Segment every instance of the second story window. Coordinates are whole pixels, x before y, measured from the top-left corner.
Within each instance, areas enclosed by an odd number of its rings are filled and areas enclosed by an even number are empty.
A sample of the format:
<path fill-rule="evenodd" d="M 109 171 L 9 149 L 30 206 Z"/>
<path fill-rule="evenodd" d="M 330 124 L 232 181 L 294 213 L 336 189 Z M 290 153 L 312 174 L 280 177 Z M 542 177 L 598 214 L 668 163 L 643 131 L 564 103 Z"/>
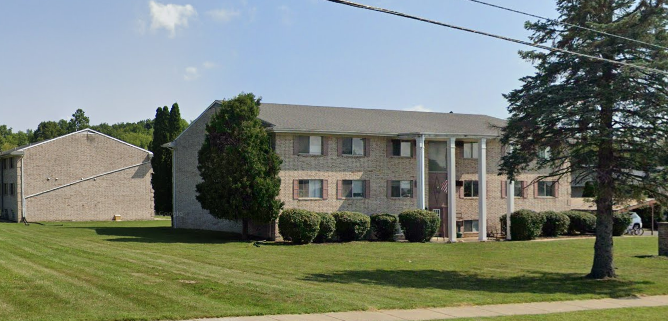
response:
<path fill-rule="evenodd" d="M 366 181 L 362 180 L 342 180 L 341 183 L 341 197 L 346 198 L 366 198 Z"/>
<path fill-rule="evenodd" d="M 550 158 L 551 157 L 550 148 L 548 147 L 541 149 L 538 151 L 538 155 L 537 155 L 539 159 L 546 160 Z"/>
<path fill-rule="evenodd" d="M 463 186 L 463 191 L 462 196 L 465 197 L 478 197 L 478 181 L 464 181 Z"/>
<path fill-rule="evenodd" d="M 524 197 L 524 188 L 525 182 L 523 181 L 515 181 L 514 184 L 514 197 L 516 197 L 520 198 Z"/>
<path fill-rule="evenodd" d="M 297 142 L 297 154 L 314 155 L 323 155 L 323 136 L 296 136 Z"/>
<path fill-rule="evenodd" d="M 341 154 L 348 156 L 365 156 L 365 146 L 366 140 L 362 138 L 342 138 Z"/>
<path fill-rule="evenodd" d="M 465 143 L 464 146 L 463 157 L 466 159 L 477 159 L 478 157 L 478 143 Z"/>
<path fill-rule="evenodd" d="M 392 140 L 392 156 L 399 157 L 412 157 L 412 142 L 410 141 Z"/>

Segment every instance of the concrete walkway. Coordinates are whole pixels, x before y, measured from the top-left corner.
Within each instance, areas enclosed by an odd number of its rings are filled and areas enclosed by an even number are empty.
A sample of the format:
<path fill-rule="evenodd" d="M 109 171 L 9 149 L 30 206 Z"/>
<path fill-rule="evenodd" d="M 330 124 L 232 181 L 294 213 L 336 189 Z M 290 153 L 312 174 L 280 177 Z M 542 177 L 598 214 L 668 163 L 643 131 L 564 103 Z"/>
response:
<path fill-rule="evenodd" d="M 668 306 L 668 296 L 655 296 L 614 299 L 603 299 L 528 303 L 458 307 L 397 310 L 362 311 L 352 312 L 340 312 L 317 314 L 287 315 L 277 315 L 242 317 L 231 317 L 190 320 L 187 321 L 395 321 L 412 320 L 416 321 L 429 320 L 437 320 L 463 318 L 488 317 L 516 315 L 524 315 L 545 314 L 578 311 L 626 308 Z"/>

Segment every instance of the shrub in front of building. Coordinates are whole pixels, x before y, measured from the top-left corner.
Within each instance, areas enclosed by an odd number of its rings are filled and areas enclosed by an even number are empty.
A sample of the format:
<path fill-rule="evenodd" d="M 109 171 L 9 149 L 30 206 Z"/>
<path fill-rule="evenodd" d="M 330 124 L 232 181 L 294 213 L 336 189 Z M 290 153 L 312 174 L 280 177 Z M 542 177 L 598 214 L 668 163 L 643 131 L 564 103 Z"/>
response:
<path fill-rule="evenodd" d="M 335 234 L 341 242 L 348 242 L 363 239 L 370 227 L 370 220 L 369 216 L 361 213 L 343 211 L 331 213 L 335 220 Z"/>
<path fill-rule="evenodd" d="M 511 213 L 511 236 L 512 240 L 533 240 L 542 233 L 542 230 L 545 223 L 545 217 L 539 213 L 529 210 L 519 210 Z"/>
<path fill-rule="evenodd" d="M 632 220 L 629 214 L 627 213 L 615 213 L 613 216 L 613 235 L 616 236 L 622 236 L 625 232 L 630 224 L 631 224 Z"/>
<path fill-rule="evenodd" d="M 380 241 L 395 241 L 395 234 L 398 220 L 396 216 L 391 214 L 374 214 L 370 216 L 371 224 L 371 228 L 375 237 Z"/>
<path fill-rule="evenodd" d="M 570 220 L 568 216 L 562 213 L 551 211 L 540 212 L 545 218 L 545 223 L 542 229 L 542 235 L 548 237 L 556 237 L 567 233 L 570 222 Z"/>
<path fill-rule="evenodd" d="M 298 209 L 288 209 L 283 211 L 279 217 L 278 223 L 279 231 L 284 240 L 288 240 L 295 244 L 307 244 L 312 242 L 318 234 L 321 219 L 319 215 L 310 211 Z"/>
<path fill-rule="evenodd" d="M 567 211 L 562 213 L 567 215 L 570 221 L 568 229 L 568 234 L 570 235 L 590 233 L 594 231 L 596 226 L 596 216 L 592 214 L 587 212 L 575 211 Z"/>
<path fill-rule="evenodd" d="M 424 210 L 411 210 L 402 212 L 398 217 L 400 225 L 406 239 L 411 242 L 428 242 L 436 233 L 440 224 L 440 219 L 439 215 L 432 211 Z"/>
<path fill-rule="evenodd" d="M 323 243 L 329 241 L 332 237 L 334 233 L 335 229 L 335 225 L 336 223 L 333 216 L 328 213 L 317 213 L 320 218 L 319 230 L 314 242 L 319 243 Z"/>

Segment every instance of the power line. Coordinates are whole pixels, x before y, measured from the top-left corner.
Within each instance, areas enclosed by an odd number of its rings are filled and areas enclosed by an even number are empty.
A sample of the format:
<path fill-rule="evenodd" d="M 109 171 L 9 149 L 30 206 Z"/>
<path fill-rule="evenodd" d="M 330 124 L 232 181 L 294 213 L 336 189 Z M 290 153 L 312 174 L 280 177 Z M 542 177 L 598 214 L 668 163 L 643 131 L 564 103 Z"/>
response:
<path fill-rule="evenodd" d="M 529 13 L 513 9 L 477 0 L 467 0 L 469 1 L 483 5 L 519 14 L 539 19 L 558 24 L 576 28 L 593 32 L 608 36 L 617 38 L 637 43 L 646 45 L 665 50 L 668 50 L 668 47 L 666 47 L 646 42 L 635 39 L 622 36 L 598 30 L 591 28 L 559 21 L 557 20 Z"/>
<path fill-rule="evenodd" d="M 659 73 L 664 75 L 668 75 L 668 71 L 658 69 L 604 58 L 558 48 L 551 47 L 498 35 L 458 26 L 407 14 L 382 8 L 370 6 L 344 0 L 325 0 L 331 2 L 368 10 L 384 13 L 397 16 L 419 21 L 437 25 L 458 30 L 485 36 L 520 44 L 537 48 L 553 52 L 558 52 L 595 60 L 601 61 L 617 65 L 629 67 L 651 72 Z"/>

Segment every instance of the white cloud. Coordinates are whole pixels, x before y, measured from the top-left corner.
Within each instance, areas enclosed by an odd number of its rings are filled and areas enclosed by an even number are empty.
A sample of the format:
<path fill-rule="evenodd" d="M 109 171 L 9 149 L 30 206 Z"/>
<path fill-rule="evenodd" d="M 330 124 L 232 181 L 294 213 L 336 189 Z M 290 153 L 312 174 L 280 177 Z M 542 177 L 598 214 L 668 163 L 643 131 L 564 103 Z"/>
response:
<path fill-rule="evenodd" d="M 292 25 L 293 21 L 293 11 L 289 7 L 285 5 L 282 5 L 278 7 L 281 16 L 281 20 L 284 25 Z"/>
<path fill-rule="evenodd" d="M 188 19 L 198 14 L 191 4 L 184 5 L 168 4 L 164 4 L 153 1 L 149 2 L 151 18 L 151 29 L 156 30 L 161 28 L 170 32 L 170 38 L 175 36 L 177 27 L 188 27 Z"/>
<path fill-rule="evenodd" d="M 205 69 L 211 69 L 215 68 L 219 66 L 217 63 L 209 61 L 206 61 L 202 64 Z"/>
<path fill-rule="evenodd" d="M 422 105 L 418 105 L 404 109 L 406 111 L 427 112 L 432 112 L 434 111 L 430 109 L 425 107 Z"/>
<path fill-rule="evenodd" d="M 198 69 L 195 67 L 187 67 L 186 69 L 185 67 L 184 80 L 188 81 L 192 81 L 198 79 L 200 76 Z"/>
<path fill-rule="evenodd" d="M 206 12 L 206 14 L 212 18 L 214 20 L 221 22 L 229 22 L 233 19 L 240 16 L 241 12 L 237 10 L 229 9 L 214 9 L 216 10 L 211 10 Z"/>

